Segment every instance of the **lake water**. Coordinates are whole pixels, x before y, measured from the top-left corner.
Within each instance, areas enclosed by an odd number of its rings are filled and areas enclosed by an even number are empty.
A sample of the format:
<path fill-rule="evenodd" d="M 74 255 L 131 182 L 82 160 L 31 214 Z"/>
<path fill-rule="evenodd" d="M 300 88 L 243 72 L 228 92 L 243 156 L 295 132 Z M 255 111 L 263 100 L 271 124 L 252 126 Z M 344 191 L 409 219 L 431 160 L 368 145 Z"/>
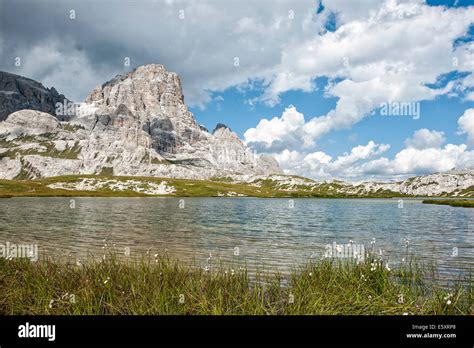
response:
<path fill-rule="evenodd" d="M 39 255 L 71 256 L 83 259 L 89 254 L 101 257 L 104 253 L 104 239 L 120 253 L 130 250 L 130 256 L 141 255 L 150 249 L 150 254 L 167 252 L 171 257 L 186 261 L 195 261 L 199 267 L 204 267 L 211 252 L 214 262 L 220 258 L 226 262 L 246 263 L 248 268 L 261 267 L 269 271 L 278 270 L 284 272 L 309 260 L 323 257 L 327 244 L 346 244 L 351 240 L 369 250 L 375 237 L 375 250 L 395 266 L 406 254 L 406 240 L 408 240 L 408 253 L 429 262 L 436 261 L 442 275 L 455 277 L 474 268 L 474 209 L 422 204 L 421 201 L 405 200 L 401 209 L 397 200 L 385 199 L 295 199 L 291 202 L 287 199 L 227 198 L 123 198 L 75 198 L 75 207 L 71 208 L 70 198 L 12 198 L 0 200 L 0 243 L 38 244 Z"/>

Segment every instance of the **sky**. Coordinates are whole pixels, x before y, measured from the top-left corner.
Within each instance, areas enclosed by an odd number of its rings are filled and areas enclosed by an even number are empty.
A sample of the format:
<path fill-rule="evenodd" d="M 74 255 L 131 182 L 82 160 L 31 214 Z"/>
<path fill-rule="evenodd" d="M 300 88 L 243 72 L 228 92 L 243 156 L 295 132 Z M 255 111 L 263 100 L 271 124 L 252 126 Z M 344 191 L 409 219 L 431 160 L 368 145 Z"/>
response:
<path fill-rule="evenodd" d="M 0 5 L 0 70 L 32 78 L 58 90 L 76 102 L 82 101 L 95 86 L 143 64 L 158 63 L 181 76 L 186 102 L 198 121 L 212 131 L 217 123 L 227 124 L 253 151 L 274 156 L 286 172 L 318 179 L 368 180 L 391 181 L 417 175 L 474 167 L 474 1 L 405 0 L 229 0 L 176 1 L 172 0 L 69 0 L 1 0 Z"/>

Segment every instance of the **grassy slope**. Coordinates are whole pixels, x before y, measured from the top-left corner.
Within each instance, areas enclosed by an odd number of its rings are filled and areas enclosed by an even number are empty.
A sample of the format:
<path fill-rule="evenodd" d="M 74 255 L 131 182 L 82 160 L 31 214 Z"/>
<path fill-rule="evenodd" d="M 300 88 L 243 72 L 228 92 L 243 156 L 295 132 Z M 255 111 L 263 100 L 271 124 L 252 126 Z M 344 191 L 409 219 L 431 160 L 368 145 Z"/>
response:
<path fill-rule="evenodd" d="M 0 314 L 232 314 L 378 314 L 473 314 L 474 293 L 472 283 L 454 285 L 449 289 L 441 289 L 425 281 L 422 268 L 411 262 L 396 270 L 388 271 L 381 262 L 369 259 L 360 264 L 327 260 L 308 265 L 292 273 L 287 286 L 283 286 L 279 275 L 259 274 L 253 282 L 245 270 L 232 270 L 221 266 L 210 272 L 172 261 L 162 256 L 126 262 L 120 261 L 111 254 L 104 262 L 89 261 L 84 264 L 68 264 L 47 260 L 31 262 L 27 259 L 0 260 Z"/>
<path fill-rule="evenodd" d="M 474 201 L 470 200 L 423 200 L 424 205 L 425 204 L 430 204 L 447 205 L 455 207 L 467 207 L 474 208 Z"/>
<path fill-rule="evenodd" d="M 275 182 L 270 180 L 259 180 L 260 187 L 247 184 L 230 183 L 226 178 L 217 178 L 210 180 L 173 179 L 167 178 L 141 177 L 126 177 L 82 175 L 80 176 L 66 176 L 56 177 L 34 180 L 0 180 L 0 196 L 99 196 L 103 197 L 114 196 L 118 197 L 139 196 L 148 196 L 142 193 L 138 193 L 131 190 L 120 192 L 104 189 L 96 191 L 78 191 L 59 189 L 53 189 L 46 186 L 58 182 L 73 182 L 81 180 L 84 178 L 109 179 L 117 180 L 121 181 L 128 180 L 151 182 L 159 183 L 165 181 L 170 185 L 176 188 L 176 192 L 170 196 L 189 197 L 193 196 L 206 197 L 218 196 L 227 193 L 235 193 L 247 196 L 258 197 L 357 197 L 368 197 L 355 195 L 348 196 L 336 192 L 333 185 L 323 185 L 312 190 L 307 186 L 300 186 L 296 192 L 285 191 L 285 187 L 280 187 L 276 186 Z M 378 192 L 369 197 L 394 197 L 401 196 L 394 193 L 386 192 Z"/>

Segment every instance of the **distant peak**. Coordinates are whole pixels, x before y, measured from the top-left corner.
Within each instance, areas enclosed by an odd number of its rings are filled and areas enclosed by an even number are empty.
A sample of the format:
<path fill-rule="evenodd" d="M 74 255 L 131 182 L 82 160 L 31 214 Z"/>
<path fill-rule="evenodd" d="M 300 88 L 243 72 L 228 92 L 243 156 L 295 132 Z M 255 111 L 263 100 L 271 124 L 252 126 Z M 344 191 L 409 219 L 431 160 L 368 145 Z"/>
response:
<path fill-rule="evenodd" d="M 229 127 L 222 123 L 218 123 L 213 131 L 213 134 L 218 130 L 222 128 L 227 129 L 230 131 L 232 131 Z"/>

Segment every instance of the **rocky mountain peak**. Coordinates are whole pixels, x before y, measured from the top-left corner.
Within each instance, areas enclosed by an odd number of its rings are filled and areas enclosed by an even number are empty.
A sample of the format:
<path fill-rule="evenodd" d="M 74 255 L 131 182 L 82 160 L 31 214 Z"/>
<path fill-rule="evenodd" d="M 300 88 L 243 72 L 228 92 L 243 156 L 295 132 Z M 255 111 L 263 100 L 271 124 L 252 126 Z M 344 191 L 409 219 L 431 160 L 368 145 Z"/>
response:
<path fill-rule="evenodd" d="M 231 129 L 224 124 L 222 123 L 218 123 L 214 129 L 212 133 L 214 134 L 214 133 L 220 129 L 229 129 L 231 132 Z"/>
<path fill-rule="evenodd" d="M 121 75 L 115 77 L 109 81 L 95 88 L 86 99 L 85 102 L 102 108 L 104 112 L 118 107 L 122 104 L 126 105 L 132 113 L 151 113 L 160 114 L 163 107 L 179 107 L 184 105 L 184 98 L 180 78 L 176 73 L 167 71 L 162 65 L 156 64 L 141 66 L 128 73 Z"/>
<path fill-rule="evenodd" d="M 212 135 L 216 138 L 221 140 L 221 141 L 238 143 L 239 145 L 244 146 L 243 143 L 235 132 L 233 132 L 230 128 L 223 124 L 222 123 L 218 123 L 215 129 L 213 130 Z"/>
<path fill-rule="evenodd" d="M 19 111 L 0 124 L 0 138 L 5 137 L 8 146 L 2 149 L 0 144 L 0 167 L 10 168 L 0 173 L 0 177 L 14 178 L 19 175 L 31 177 L 43 177 L 70 174 L 99 174 L 104 172 L 116 175 L 135 175 L 203 179 L 215 176 L 220 177 L 233 174 L 279 174 L 281 170 L 275 160 L 252 153 L 232 130 L 220 123 L 212 134 L 198 124 L 185 103 L 179 76 L 166 70 L 162 65 L 152 64 L 137 68 L 125 74 L 116 76 L 109 81 L 95 88 L 80 107 L 80 112 L 66 122 L 56 123 L 56 119 L 31 111 Z M 30 134 L 34 137 L 22 137 Z"/>
<path fill-rule="evenodd" d="M 45 112 L 57 117 L 59 119 L 64 120 L 64 116 L 56 115 L 56 104 L 59 103 L 69 102 L 65 96 L 58 93 L 54 87 L 48 88 L 36 81 L 17 75 L 0 71 L 0 121 L 6 120 L 7 116 L 16 111 L 28 109 Z"/>

